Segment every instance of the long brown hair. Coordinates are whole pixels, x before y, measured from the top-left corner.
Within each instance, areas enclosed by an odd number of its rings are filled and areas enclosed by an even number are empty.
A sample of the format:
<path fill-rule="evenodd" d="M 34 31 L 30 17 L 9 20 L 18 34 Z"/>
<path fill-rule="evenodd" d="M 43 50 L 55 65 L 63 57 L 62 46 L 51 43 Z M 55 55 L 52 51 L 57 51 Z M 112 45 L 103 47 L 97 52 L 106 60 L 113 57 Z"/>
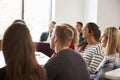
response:
<path fill-rule="evenodd" d="M 6 80 L 46 80 L 46 73 L 44 69 L 38 64 L 35 58 L 35 47 L 32 40 L 29 30 L 26 25 L 22 20 L 16 22 L 14 21 L 13 23 L 6 31 L 3 38 L 2 48 L 3 50 L 3 54 L 5 59 L 6 65 L 7 63 L 6 70 Z"/>
<path fill-rule="evenodd" d="M 88 26 L 89 32 L 89 33 L 93 33 L 94 39 L 99 42 L 100 40 L 101 32 L 97 24 L 93 23 L 94 22 L 90 22 L 85 25 Z M 80 51 L 79 49 L 80 53 L 82 50 L 83 52 L 85 48 L 88 44 L 88 42 L 86 40 L 82 42 L 77 46 L 80 47 Z"/>

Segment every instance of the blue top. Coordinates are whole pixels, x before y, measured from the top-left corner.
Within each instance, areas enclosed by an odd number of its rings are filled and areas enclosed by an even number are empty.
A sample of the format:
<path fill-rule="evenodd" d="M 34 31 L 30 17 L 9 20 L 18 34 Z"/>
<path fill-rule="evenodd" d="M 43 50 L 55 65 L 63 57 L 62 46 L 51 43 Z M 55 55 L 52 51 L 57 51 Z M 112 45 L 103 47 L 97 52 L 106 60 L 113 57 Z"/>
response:
<path fill-rule="evenodd" d="M 107 57 L 104 63 L 100 68 L 100 69 L 97 74 L 96 80 L 108 80 L 110 79 L 106 79 L 105 76 L 105 72 L 110 71 L 116 69 L 120 67 L 120 61 L 119 56 L 120 55 L 117 54 L 108 56 Z"/>

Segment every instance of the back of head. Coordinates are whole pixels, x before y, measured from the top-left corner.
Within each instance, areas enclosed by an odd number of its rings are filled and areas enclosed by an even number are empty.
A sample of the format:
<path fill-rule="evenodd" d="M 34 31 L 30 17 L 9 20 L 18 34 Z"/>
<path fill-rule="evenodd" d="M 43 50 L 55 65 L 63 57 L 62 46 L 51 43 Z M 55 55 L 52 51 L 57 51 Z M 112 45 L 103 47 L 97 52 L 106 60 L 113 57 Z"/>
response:
<path fill-rule="evenodd" d="M 57 26 L 55 32 L 55 34 L 58 38 L 60 44 L 64 46 L 69 46 L 71 44 L 74 34 L 71 28 L 67 27 L 69 26 L 61 25 L 63 26 Z"/>
<path fill-rule="evenodd" d="M 101 34 L 101 30 L 100 32 L 98 25 L 92 22 L 91 22 L 87 23 L 87 24 L 89 31 L 89 33 L 93 33 L 93 35 L 95 39 L 95 40 L 99 42 Z"/>
<path fill-rule="evenodd" d="M 13 23 L 6 31 L 4 35 L 3 40 L 2 46 L 3 52 L 7 66 L 6 67 L 6 78 L 9 80 L 31 80 L 35 78 L 35 80 L 40 80 L 38 79 L 42 76 L 36 78 L 36 76 L 32 73 L 30 72 L 34 72 L 38 74 L 39 76 L 40 74 L 40 70 L 39 72 L 40 67 L 38 67 L 37 60 L 36 62 L 34 51 L 35 53 L 35 48 L 33 43 L 32 40 L 30 33 L 26 25 L 26 24 L 21 21 L 19 23 L 19 21 L 17 22 L 13 22 Z M 32 77 L 27 77 L 30 76 Z M 38 68 L 38 72 L 37 70 Z"/>
<path fill-rule="evenodd" d="M 115 54 L 116 53 L 120 53 L 120 40 L 119 42 L 120 38 L 120 31 L 115 27 L 109 27 L 105 29 L 104 34 L 105 35 L 106 35 L 107 40 L 106 51 L 107 55 Z"/>
<path fill-rule="evenodd" d="M 68 24 L 62 24 L 66 26 L 67 26 L 72 29 L 72 30 L 74 34 L 73 38 L 72 43 L 77 46 L 78 44 L 78 35 L 77 31 L 72 25 Z"/>
<path fill-rule="evenodd" d="M 31 36 L 30 35 L 29 31 L 27 27 L 24 23 L 18 22 L 14 22 L 6 31 L 3 38 L 3 45 L 2 49 L 3 47 L 3 52 L 5 56 L 6 63 L 9 64 L 9 61 L 11 61 L 13 59 L 15 58 L 18 59 L 24 57 L 24 55 L 26 55 L 32 53 L 32 55 L 35 51 L 35 49 L 33 45 Z M 8 59 L 12 59 L 11 60 L 10 60 Z M 14 47 L 11 47 L 12 46 Z M 11 53 L 13 54 L 10 54 Z"/>

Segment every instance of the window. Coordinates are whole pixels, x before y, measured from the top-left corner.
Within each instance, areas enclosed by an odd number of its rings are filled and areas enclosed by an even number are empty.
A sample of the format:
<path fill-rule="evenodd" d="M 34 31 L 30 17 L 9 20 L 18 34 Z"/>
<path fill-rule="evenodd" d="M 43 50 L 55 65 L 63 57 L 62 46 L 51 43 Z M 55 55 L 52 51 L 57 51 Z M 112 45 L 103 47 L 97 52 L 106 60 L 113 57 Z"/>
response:
<path fill-rule="evenodd" d="M 0 0 L 0 38 L 2 38 L 2 36 L 4 33 L 4 32 L 9 25 L 16 19 L 20 19 L 21 17 L 21 0 L 12 0 L 14 2 L 11 2 L 11 0 L 4 0 Z"/>
<path fill-rule="evenodd" d="M 7 27 L 16 19 L 22 19 L 22 12 L 24 16 L 23 17 L 31 33 L 33 40 L 34 41 L 39 41 L 40 36 L 42 32 L 47 30 L 49 28 L 47 27 L 50 17 L 49 19 L 50 14 L 51 13 L 49 13 L 51 9 L 50 8 L 51 4 L 50 3 L 51 0 L 30 0 L 32 1 L 28 0 L 0 0 L 0 34 L 3 34 Z"/>

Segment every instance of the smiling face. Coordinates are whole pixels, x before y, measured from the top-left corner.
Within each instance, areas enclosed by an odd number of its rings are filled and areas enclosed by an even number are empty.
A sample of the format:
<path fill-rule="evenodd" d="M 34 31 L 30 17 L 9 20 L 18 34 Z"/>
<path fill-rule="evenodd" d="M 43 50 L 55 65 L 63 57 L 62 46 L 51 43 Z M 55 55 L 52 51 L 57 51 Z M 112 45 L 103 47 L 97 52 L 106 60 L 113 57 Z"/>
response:
<path fill-rule="evenodd" d="M 85 26 L 83 29 L 83 36 L 86 40 L 87 39 L 91 36 L 91 33 L 89 31 L 88 26 Z"/>

